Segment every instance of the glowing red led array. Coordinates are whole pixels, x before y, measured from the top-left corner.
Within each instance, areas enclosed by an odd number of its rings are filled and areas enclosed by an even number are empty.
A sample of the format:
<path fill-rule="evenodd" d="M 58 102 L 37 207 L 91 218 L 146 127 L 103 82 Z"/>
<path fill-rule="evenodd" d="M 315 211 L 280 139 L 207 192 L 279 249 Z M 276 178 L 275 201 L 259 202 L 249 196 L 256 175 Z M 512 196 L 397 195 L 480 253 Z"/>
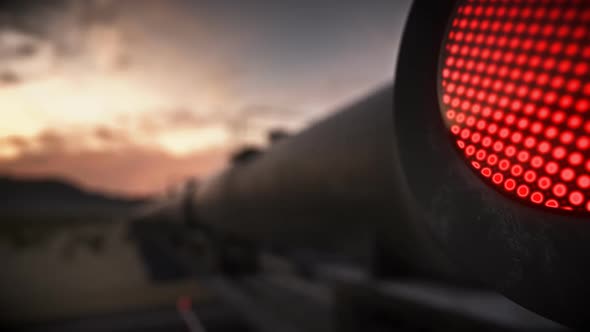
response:
<path fill-rule="evenodd" d="M 532 204 L 572 211 L 590 211 L 590 0 L 473 0 L 462 2 L 451 19 L 449 31 L 442 50 L 439 93 L 443 116 L 457 147 L 472 167 L 487 182 L 510 196 Z"/>

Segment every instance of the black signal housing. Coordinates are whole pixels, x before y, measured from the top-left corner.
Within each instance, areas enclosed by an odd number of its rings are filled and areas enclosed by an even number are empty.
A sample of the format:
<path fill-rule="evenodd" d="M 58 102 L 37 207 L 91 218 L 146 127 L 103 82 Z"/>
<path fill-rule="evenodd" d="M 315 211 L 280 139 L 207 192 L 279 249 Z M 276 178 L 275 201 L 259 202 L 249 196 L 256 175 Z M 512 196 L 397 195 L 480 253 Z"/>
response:
<path fill-rule="evenodd" d="M 425 224 L 444 253 L 471 277 L 494 287 L 517 302 L 546 316 L 574 326 L 587 326 L 590 322 L 586 310 L 590 302 L 590 269 L 587 264 L 590 259 L 590 221 L 587 217 L 553 212 L 523 204 L 500 193 L 475 174 L 456 149 L 441 115 L 439 100 L 437 96 L 440 54 L 450 20 L 458 2 L 446 0 L 436 1 L 416 0 L 406 26 L 398 61 L 394 94 L 394 127 L 396 151 L 405 183 L 404 191 L 407 205 L 419 223 Z"/>

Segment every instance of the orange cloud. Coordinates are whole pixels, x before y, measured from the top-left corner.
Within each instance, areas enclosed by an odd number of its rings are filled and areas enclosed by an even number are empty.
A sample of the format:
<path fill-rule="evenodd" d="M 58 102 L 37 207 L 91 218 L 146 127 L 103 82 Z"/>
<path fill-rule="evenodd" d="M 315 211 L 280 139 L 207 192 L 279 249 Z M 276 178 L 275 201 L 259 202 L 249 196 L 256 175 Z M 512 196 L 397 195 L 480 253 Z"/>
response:
<path fill-rule="evenodd" d="M 26 150 L 29 145 L 29 140 L 19 136 L 9 136 L 0 140 L 0 146 L 5 145 L 11 146 L 16 148 L 20 150 Z"/>

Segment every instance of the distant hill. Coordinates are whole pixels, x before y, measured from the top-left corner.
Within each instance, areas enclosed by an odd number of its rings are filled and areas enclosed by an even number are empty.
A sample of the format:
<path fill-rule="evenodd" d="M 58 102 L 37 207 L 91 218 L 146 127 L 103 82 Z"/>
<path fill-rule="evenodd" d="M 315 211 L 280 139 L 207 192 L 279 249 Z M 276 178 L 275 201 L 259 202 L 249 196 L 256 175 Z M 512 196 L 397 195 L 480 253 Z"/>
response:
<path fill-rule="evenodd" d="M 23 179 L 7 177 L 0 177 L 0 224 L 6 218 L 27 219 L 67 219 L 90 218 L 109 218 L 121 216 L 131 211 L 144 203 L 144 201 L 124 198 L 84 190 L 64 181 L 49 179 Z"/>

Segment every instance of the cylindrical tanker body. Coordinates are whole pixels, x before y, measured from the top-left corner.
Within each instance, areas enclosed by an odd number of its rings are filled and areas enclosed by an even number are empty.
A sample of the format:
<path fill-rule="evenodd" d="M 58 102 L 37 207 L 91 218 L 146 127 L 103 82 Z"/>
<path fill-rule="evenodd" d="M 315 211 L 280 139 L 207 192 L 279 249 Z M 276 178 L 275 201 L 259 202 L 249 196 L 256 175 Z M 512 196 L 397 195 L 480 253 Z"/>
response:
<path fill-rule="evenodd" d="M 392 103 L 392 86 L 386 86 L 367 98 L 340 111 L 299 134 L 272 145 L 268 150 L 252 160 L 237 164 L 201 185 L 193 197 L 198 221 L 225 234 L 230 234 L 257 242 L 283 247 L 304 248 L 329 253 L 334 253 L 350 258 L 371 258 L 381 243 L 395 243 L 390 259 L 411 269 L 431 269 L 442 262 L 430 247 L 430 240 L 421 240 L 424 235 L 418 227 L 406 220 L 405 209 L 399 188 L 399 176 L 393 142 Z M 397 225 L 384 237 L 380 225 Z"/>

